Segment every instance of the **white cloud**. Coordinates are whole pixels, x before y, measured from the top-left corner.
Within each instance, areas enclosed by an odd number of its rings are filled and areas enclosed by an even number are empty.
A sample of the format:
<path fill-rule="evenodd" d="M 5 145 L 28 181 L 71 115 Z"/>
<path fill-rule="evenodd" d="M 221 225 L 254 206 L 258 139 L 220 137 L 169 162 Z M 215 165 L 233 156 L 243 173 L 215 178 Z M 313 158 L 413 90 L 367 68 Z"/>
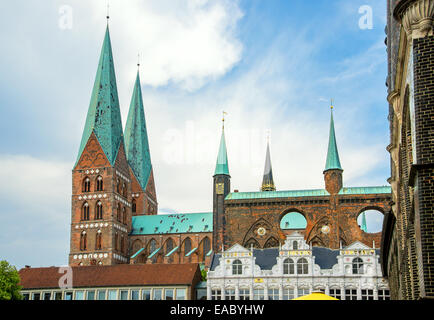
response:
<path fill-rule="evenodd" d="M 207 82 L 225 74 L 229 70 L 241 59 L 242 46 L 236 36 L 235 30 L 237 23 L 243 15 L 238 6 L 238 1 L 222 0 L 213 1 L 201 0 L 169 0 L 149 1 L 129 0 L 127 7 L 124 1 L 110 1 L 111 15 L 110 22 L 113 48 L 116 55 L 115 59 L 120 67 L 117 71 L 119 79 L 131 81 L 136 71 L 137 54 L 140 53 L 141 77 L 143 84 L 154 86 L 162 86 L 172 83 L 190 91 L 201 87 Z M 101 25 L 105 10 L 103 1 L 91 1 L 92 13 L 97 24 Z M 91 3 L 86 1 L 86 7 Z"/>

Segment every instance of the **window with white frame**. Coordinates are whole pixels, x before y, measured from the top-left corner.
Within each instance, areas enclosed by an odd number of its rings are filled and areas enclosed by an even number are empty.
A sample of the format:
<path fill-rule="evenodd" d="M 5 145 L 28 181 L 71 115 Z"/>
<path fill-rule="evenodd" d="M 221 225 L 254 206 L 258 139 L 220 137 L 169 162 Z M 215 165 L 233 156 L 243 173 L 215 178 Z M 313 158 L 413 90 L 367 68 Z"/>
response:
<path fill-rule="evenodd" d="M 232 265 L 232 274 L 235 275 L 242 275 L 242 262 L 239 260 L 235 260 Z"/>
<path fill-rule="evenodd" d="M 128 290 L 121 290 L 120 293 L 120 300 L 128 300 Z"/>
<path fill-rule="evenodd" d="M 295 273 L 295 269 L 294 262 L 291 258 L 286 258 L 283 262 L 283 274 L 287 275 L 288 274 L 293 274 Z"/>
<path fill-rule="evenodd" d="M 98 290 L 97 292 L 97 296 L 98 300 L 106 300 L 106 290 Z"/>
<path fill-rule="evenodd" d="M 362 289 L 361 292 L 361 296 L 362 300 L 374 300 L 374 291 L 371 289 Z"/>
<path fill-rule="evenodd" d="M 308 263 L 307 259 L 303 258 L 302 258 L 297 261 L 297 274 L 308 274 Z"/>
<path fill-rule="evenodd" d="M 153 294 L 152 299 L 155 300 L 162 300 L 162 289 L 153 289 Z"/>
<path fill-rule="evenodd" d="M 166 300 L 174 300 L 174 289 L 165 289 L 164 293 L 165 299 Z"/>
<path fill-rule="evenodd" d="M 382 289 L 378 290 L 378 300 L 390 300 L 390 291 L 386 289 Z"/>
<path fill-rule="evenodd" d="M 225 292 L 225 300 L 234 300 L 236 299 L 235 290 L 236 289 L 229 288 L 231 289 L 226 289 Z"/>
<path fill-rule="evenodd" d="M 108 293 L 107 300 L 117 300 L 117 290 L 108 290 Z"/>
<path fill-rule="evenodd" d="M 309 288 L 298 288 L 297 292 L 298 296 L 299 297 L 300 297 L 310 294 L 310 292 Z"/>
<path fill-rule="evenodd" d="M 242 288 L 240 289 L 239 290 L 239 296 L 240 300 L 250 300 L 250 290 L 248 289 Z"/>
<path fill-rule="evenodd" d="M 176 289 L 176 300 L 186 300 L 186 289 Z"/>
<path fill-rule="evenodd" d="M 292 288 L 283 288 L 283 300 L 291 300 L 295 298 L 295 296 L 294 289 Z"/>
<path fill-rule="evenodd" d="M 43 296 L 43 300 L 50 300 L 51 298 L 51 292 L 44 292 Z"/>
<path fill-rule="evenodd" d="M 254 296 L 253 300 L 264 300 L 265 298 L 264 293 L 264 289 L 262 288 L 257 288 L 255 289 L 254 290 Z"/>
<path fill-rule="evenodd" d="M 268 300 L 279 300 L 279 289 L 275 288 L 269 288 L 268 291 Z"/>
<path fill-rule="evenodd" d="M 131 300 L 139 300 L 140 296 L 140 291 L 138 290 L 131 290 Z"/>
<path fill-rule="evenodd" d="M 84 300 L 84 291 L 80 290 L 76 291 L 75 292 L 75 300 Z"/>
<path fill-rule="evenodd" d="M 151 289 L 146 289 L 142 290 L 142 299 L 145 300 L 151 300 Z"/>
<path fill-rule="evenodd" d="M 357 300 L 357 290 L 355 289 L 345 289 L 345 300 Z"/>
<path fill-rule="evenodd" d="M 221 300 L 222 298 L 221 290 L 219 289 L 215 289 L 211 290 L 211 299 L 214 300 Z"/>
<path fill-rule="evenodd" d="M 329 289 L 329 295 L 332 297 L 342 300 L 342 294 L 341 289 L 336 288 L 333 288 Z"/>
<path fill-rule="evenodd" d="M 95 291 L 93 290 L 89 291 L 88 290 L 86 294 L 87 296 L 87 300 L 95 300 Z"/>
<path fill-rule="evenodd" d="M 352 262 L 352 268 L 353 274 L 363 274 L 363 260 L 361 258 L 357 257 L 358 258 L 354 258 Z"/>

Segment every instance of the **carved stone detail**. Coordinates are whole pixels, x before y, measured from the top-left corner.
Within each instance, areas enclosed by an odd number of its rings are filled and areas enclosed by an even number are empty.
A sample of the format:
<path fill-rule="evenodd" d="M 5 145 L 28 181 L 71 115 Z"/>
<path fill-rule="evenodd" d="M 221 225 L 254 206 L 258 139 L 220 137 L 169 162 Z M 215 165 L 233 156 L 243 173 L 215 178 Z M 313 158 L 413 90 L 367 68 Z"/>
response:
<path fill-rule="evenodd" d="M 416 39 L 434 35 L 434 0 L 419 0 L 410 4 L 405 10 L 402 16 L 402 24 L 406 32 L 409 39 Z"/>

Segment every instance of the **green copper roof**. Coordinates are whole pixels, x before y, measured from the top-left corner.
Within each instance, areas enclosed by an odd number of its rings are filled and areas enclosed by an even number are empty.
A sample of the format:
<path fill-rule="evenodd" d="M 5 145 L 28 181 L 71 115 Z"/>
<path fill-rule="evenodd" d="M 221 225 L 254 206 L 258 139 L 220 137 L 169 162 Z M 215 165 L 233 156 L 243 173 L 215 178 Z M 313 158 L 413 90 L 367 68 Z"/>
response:
<path fill-rule="evenodd" d="M 219 151 L 217 159 L 216 167 L 214 175 L 229 175 L 228 162 L 226 146 L 225 140 L 224 129 L 223 129 L 221 138 Z"/>
<path fill-rule="evenodd" d="M 329 141 L 327 157 L 325 169 L 325 171 L 333 169 L 337 169 L 342 170 L 340 162 L 339 157 L 336 140 L 335 133 L 333 115 L 333 111 L 331 114 L 330 130 L 329 137 Z"/>
<path fill-rule="evenodd" d="M 107 27 L 101 52 L 96 76 L 81 142 L 78 155 L 77 162 L 78 162 L 90 136 L 94 132 L 105 154 L 112 165 L 114 164 L 120 144 L 123 139 L 121 116 L 113 60 L 112 51 L 108 25 Z"/>
<path fill-rule="evenodd" d="M 307 221 L 303 215 L 298 212 L 290 212 L 285 215 L 282 219 L 280 223 L 280 227 L 283 231 L 284 230 L 305 229 L 307 225 Z"/>
<path fill-rule="evenodd" d="M 150 154 L 147 131 L 144 110 L 139 75 L 139 71 L 137 75 L 129 111 L 125 131 L 125 146 L 127 159 L 135 175 L 143 189 L 145 191 L 152 168 Z"/>
<path fill-rule="evenodd" d="M 367 228 L 366 217 L 365 212 L 363 212 L 362 215 L 362 223 L 361 228 L 364 232 L 368 232 Z"/>
<path fill-rule="evenodd" d="M 257 199 L 287 198 L 296 197 L 308 197 L 329 196 L 330 194 L 324 189 L 319 189 L 315 190 L 301 190 L 279 191 L 257 192 L 243 192 L 229 193 L 225 199 L 226 200 L 234 200 Z M 342 188 L 338 195 L 346 195 L 369 194 L 387 194 L 391 193 L 391 186 L 385 186 L 383 187 L 358 187 Z"/>
<path fill-rule="evenodd" d="M 208 212 L 206 213 L 175 214 L 165 215 L 161 214 L 157 215 L 141 216 L 132 216 L 132 235 L 167 234 L 188 233 L 213 232 L 213 212 Z"/>

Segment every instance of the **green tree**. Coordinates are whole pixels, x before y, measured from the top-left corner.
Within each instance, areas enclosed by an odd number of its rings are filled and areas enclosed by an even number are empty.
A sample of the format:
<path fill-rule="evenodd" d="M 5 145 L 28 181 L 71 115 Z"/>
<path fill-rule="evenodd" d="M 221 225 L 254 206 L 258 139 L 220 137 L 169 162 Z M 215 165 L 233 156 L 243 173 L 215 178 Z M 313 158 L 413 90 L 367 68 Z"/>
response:
<path fill-rule="evenodd" d="M 0 263 L 0 300 L 21 300 L 22 296 L 20 292 L 21 287 L 19 286 L 20 278 L 18 272 L 15 267 L 11 265 L 3 259 Z"/>

